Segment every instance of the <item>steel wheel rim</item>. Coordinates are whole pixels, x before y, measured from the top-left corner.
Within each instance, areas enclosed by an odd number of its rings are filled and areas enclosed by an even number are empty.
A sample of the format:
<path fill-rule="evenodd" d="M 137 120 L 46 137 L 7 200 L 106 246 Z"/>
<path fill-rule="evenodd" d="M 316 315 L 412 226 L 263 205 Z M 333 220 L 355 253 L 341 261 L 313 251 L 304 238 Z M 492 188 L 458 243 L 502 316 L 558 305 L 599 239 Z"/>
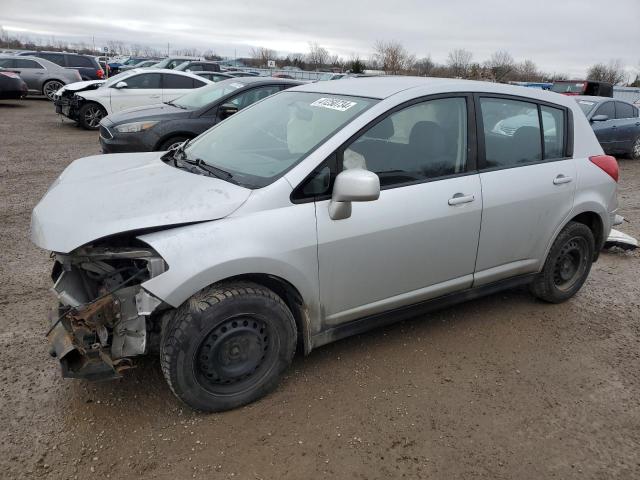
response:
<path fill-rule="evenodd" d="M 556 259 L 553 272 L 553 278 L 554 284 L 560 291 L 567 291 L 574 287 L 584 273 L 587 267 L 587 257 L 588 249 L 586 240 L 581 237 L 573 237 L 566 242 L 561 249 L 559 254 Z"/>
<path fill-rule="evenodd" d="M 91 127 L 97 127 L 104 115 L 101 108 L 96 106 L 90 106 L 85 112 L 84 117 L 85 123 Z"/>
<path fill-rule="evenodd" d="M 54 97 L 56 92 L 64 85 L 59 82 L 53 81 L 46 83 L 44 90 L 45 96 L 46 96 L 50 99 L 53 100 Z"/>
<path fill-rule="evenodd" d="M 194 371 L 197 381 L 205 390 L 215 394 L 231 394 L 249 387 L 269 368 L 268 359 L 274 351 L 269 327 L 265 321 L 253 315 L 240 315 L 226 319 L 215 326 L 201 342 L 196 351 L 194 359 Z"/>

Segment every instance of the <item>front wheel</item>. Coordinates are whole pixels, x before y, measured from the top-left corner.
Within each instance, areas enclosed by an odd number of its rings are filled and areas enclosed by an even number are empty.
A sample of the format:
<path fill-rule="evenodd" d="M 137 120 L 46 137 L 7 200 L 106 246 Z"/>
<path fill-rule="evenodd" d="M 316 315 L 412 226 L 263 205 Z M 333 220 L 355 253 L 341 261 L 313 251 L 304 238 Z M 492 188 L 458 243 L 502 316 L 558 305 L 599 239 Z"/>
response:
<path fill-rule="evenodd" d="M 183 143 L 190 139 L 185 136 L 177 136 L 168 139 L 163 142 L 160 146 L 158 150 L 161 151 L 167 151 L 176 148 Z"/>
<path fill-rule="evenodd" d="M 537 275 L 531 285 L 531 291 L 536 297 L 551 303 L 560 303 L 569 299 L 580 289 L 588 277 L 593 261 L 595 249 L 595 240 L 591 229 L 582 223 L 574 222 L 569 222 L 558 235 L 549 252 L 542 271 Z"/>
<path fill-rule="evenodd" d="M 100 122 L 107 114 L 106 110 L 103 107 L 96 103 L 90 102 L 92 103 L 87 103 L 81 106 L 78 112 L 78 122 L 81 127 L 88 130 L 98 130 Z"/>
<path fill-rule="evenodd" d="M 160 360 L 164 376 L 174 394 L 185 403 L 194 409 L 211 412 L 232 409 L 257 400 L 275 388 L 283 372 L 288 368 L 294 355 L 296 342 L 296 327 L 293 315 L 281 298 L 269 289 L 250 282 L 218 283 L 197 293 L 178 308 L 173 318 L 165 327 L 162 336 Z"/>

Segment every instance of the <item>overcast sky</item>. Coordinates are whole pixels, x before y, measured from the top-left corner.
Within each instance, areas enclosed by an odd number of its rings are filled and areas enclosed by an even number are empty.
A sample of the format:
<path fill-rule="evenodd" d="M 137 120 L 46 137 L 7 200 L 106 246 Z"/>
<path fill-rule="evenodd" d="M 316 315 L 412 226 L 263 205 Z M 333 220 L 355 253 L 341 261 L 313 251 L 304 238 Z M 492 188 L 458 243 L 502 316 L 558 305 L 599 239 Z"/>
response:
<path fill-rule="evenodd" d="M 587 67 L 594 63 L 620 59 L 633 74 L 640 68 L 640 0 L 383 0 L 196 0 L 65 0 L 61 2 L 46 0 L 0 0 L 0 24 L 11 34 L 55 36 L 59 39 L 90 42 L 93 35 L 97 46 L 102 46 L 110 39 L 141 43 L 165 49 L 168 41 L 173 48 L 195 47 L 203 49 L 212 48 L 222 56 L 247 55 L 251 46 L 266 46 L 281 53 L 306 52 L 310 41 L 316 41 L 331 52 L 347 58 L 355 53 L 367 59 L 375 40 L 398 40 L 419 57 L 430 55 L 436 61 L 445 63 L 448 51 L 457 48 L 465 48 L 473 53 L 475 61 L 484 61 L 494 50 L 505 49 L 518 61 L 529 57 L 544 71 L 583 76 Z"/>

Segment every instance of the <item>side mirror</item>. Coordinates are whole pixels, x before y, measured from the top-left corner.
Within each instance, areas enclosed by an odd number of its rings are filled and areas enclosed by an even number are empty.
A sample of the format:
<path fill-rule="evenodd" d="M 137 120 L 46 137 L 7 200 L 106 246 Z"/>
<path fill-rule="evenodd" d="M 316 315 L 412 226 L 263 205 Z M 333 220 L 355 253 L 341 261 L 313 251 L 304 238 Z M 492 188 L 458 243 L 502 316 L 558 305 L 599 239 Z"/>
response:
<path fill-rule="evenodd" d="M 218 115 L 221 119 L 225 119 L 238 112 L 238 108 L 235 104 L 227 103 L 229 104 L 224 104 L 220 106 L 218 111 Z"/>
<path fill-rule="evenodd" d="M 119 81 L 115 86 L 116 89 L 119 89 L 128 88 L 128 84 L 124 81 Z"/>
<path fill-rule="evenodd" d="M 380 194 L 380 184 L 379 177 L 374 173 L 361 168 L 355 168 L 353 169 L 345 170 L 338 174 L 335 180 L 332 194 L 332 198 L 329 204 L 329 215 L 331 219 L 336 220 L 345 219 L 351 216 L 351 202 L 360 202 L 373 201 L 378 199 Z"/>
<path fill-rule="evenodd" d="M 591 121 L 594 122 L 601 122 L 609 120 L 609 119 L 608 115 L 600 114 L 601 115 L 596 115 L 591 118 Z"/>

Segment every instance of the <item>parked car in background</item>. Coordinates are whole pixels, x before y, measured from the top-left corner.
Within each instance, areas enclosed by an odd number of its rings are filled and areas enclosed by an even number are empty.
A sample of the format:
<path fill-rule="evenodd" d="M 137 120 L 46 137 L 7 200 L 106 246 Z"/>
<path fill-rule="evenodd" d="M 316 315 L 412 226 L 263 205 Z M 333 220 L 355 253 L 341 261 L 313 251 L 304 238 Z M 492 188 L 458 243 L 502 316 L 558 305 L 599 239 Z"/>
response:
<path fill-rule="evenodd" d="M 232 78 L 236 78 L 235 77 L 224 72 L 216 72 L 200 71 L 196 71 L 195 74 L 199 76 L 207 79 L 213 82 L 218 82 Z"/>
<path fill-rule="evenodd" d="M 105 73 L 97 60 L 94 56 L 62 52 L 51 52 L 42 51 L 38 52 L 24 52 L 19 55 L 32 56 L 48 60 L 62 67 L 76 69 L 80 74 L 82 80 L 93 80 L 104 79 Z"/>
<path fill-rule="evenodd" d="M 168 150 L 199 135 L 217 123 L 256 102 L 285 89 L 300 85 L 301 82 L 276 79 L 268 77 L 248 77 L 239 79 L 230 79 L 192 91 L 177 99 L 163 104 L 133 109 L 109 115 L 100 122 L 100 141 L 103 153 L 155 151 Z"/>
<path fill-rule="evenodd" d="M 187 61 L 182 63 L 175 67 L 175 70 L 182 71 L 189 71 L 193 72 L 204 71 L 220 72 L 221 70 L 219 64 L 215 62 L 207 61 Z"/>
<path fill-rule="evenodd" d="M 8 69 L 17 72 L 28 87 L 30 93 L 38 95 L 43 94 L 52 101 L 56 91 L 67 84 L 77 82 L 82 80 L 80 74 L 77 70 L 64 68 L 43 58 L 23 56 L 4 56 L 0 58 L 0 67 Z"/>
<path fill-rule="evenodd" d="M 17 72 L 5 69 L 0 67 L 0 100 L 7 99 L 21 99 L 27 96 L 28 92 L 28 87 Z"/>
<path fill-rule="evenodd" d="M 55 102 L 56 111 L 75 121 L 83 128 L 93 130 L 98 129 L 100 120 L 108 114 L 129 108 L 171 101 L 184 94 L 190 89 L 199 88 L 212 83 L 208 80 L 187 72 L 176 72 L 172 70 L 154 69 L 135 69 L 128 71 L 122 72 L 101 84 L 81 84 L 81 89 L 62 89 Z"/>
<path fill-rule="evenodd" d="M 223 73 L 225 73 L 233 77 L 254 77 L 259 76 L 255 73 L 242 71 L 226 71 Z"/>
<path fill-rule="evenodd" d="M 75 161 L 61 174 L 32 212 L 31 239 L 37 246 L 53 253 L 52 279 L 61 307 L 47 335 L 65 377 L 119 378 L 137 357 L 149 353 L 149 345 L 158 345 L 161 369 L 173 393 L 192 408 L 207 411 L 227 410 L 252 402 L 273 390 L 291 362 L 297 347 L 303 352 L 380 325 L 515 286 L 528 285 L 535 297 L 555 304 L 572 298 L 582 287 L 616 218 L 618 166 L 614 157 L 606 156 L 575 100 L 548 92 L 485 82 L 393 76 L 347 81 L 312 83 L 280 92 L 235 114 L 188 143 L 170 151 L 93 156 Z M 536 124 L 523 123 L 512 136 L 493 134 L 495 124 L 527 110 L 548 111 L 554 124 L 553 149 L 543 148 L 544 117 Z"/>
<path fill-rule="evenodd" d="M 136 68 L 149 68 L 159 63 L 159 60 L 144 60 L 139 62 L 132 65 L 124 65 L 119 68 L 119 71 L 125 71 L 130 70 Z"/>
<path fill-rule="evenodd" d="M 114 59 L 108 63 L 112 73 L 116 74 L 124 70 L 130 69 L 141 62 L 150 60 L 152 60 L 146 57 L 130 57 L 126 58 Z"/>
<path fill-rule="evenodd" d="M 169 57 L 160 61 L 160 62 L 153 66 L 155 68 L 170 69 L 174 69 L 178 66 L 186 62 L 193 61 L 201 61 L 202 59 L 198 57 Z"/>
<path fill-rule="evenodd" d="M 575 96 L 576 101 L 589 121 L 605 153 L 612 155 L 627 155 L 636 160 L 640 159 L 640 113 L 638 107 L 627 102 L 606 97 L 584 96 Z"/>
<path fill-rule="evenodd" d="M 585 95 L 590 96 L 613 97 L 613 85 L 607 82 L 580 80 L 563 80 L 561 81 L 555 81 L 551 87 L 551 91 L 567 95 Z"/>

